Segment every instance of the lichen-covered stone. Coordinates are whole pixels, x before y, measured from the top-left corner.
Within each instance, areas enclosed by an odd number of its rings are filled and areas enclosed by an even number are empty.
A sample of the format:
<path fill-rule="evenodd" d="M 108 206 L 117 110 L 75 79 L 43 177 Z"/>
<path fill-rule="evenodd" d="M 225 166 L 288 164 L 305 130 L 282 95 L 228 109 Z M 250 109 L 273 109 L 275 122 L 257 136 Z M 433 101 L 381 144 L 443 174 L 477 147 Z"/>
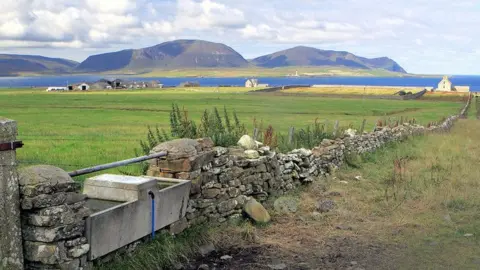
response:
<path fill-rule="evenodd" d="M 164 151 L 168 152 L 167 159 L 171 160 L 175 160 L 188 158 L 197 155 L 201 147 L 200 143 L 198 141 L 190 139 L 178 139 L 166 142 L 165 142 L 158 145 L 151 150 L 151 154 Z"/>
<path fill-rule="evenodd" d="M 259 151 L 253 150 L 247 150 L 243 153 L 245 153 L 246 158 L 251 159 L 258 159 L 260 156 L 258 152 Z"/>
<path fill-rule="evenodd" d="M 52 243 L 50 244 L 38 242 L 25 241 L 24 243 L 25 259 L 29 261 L 35 262 L 39 262 L 47 264 L 54 264 L 59 263 L 61 259 L 60 250 L 56 243 Z"/>
<path fill-rule="evenodd" d="M 244 207 L 244 211 L 250 218 L 256 222 L 261 223 L 266 223 L 270 222 L 271 218 L 268 212 L 263 206 L 263 205 L 256 201 L 255 199 L 251 198 L 245 205 Z"/>
<path fill-rule="evenodd" d="M 243 135 L 238 142 L 237 145 L 241 147 L 245 150 L 256 150 L 257 148 L 257 144 L 255 140 L 251 137 L 248 135 Z"/>
<path fill-rule="evenodd" d="M 48 243 L 65 239 L 69 239 L 77 237 L 83 236 L 85 229 L 85 221 L 80 221 L 80 222 L 68 225 L 61 226 L 55 227 L 38 227 L 34 226 L 26 225 L 22 227 L 23 236 L 24 240 L 31 241 L 44 242 Z"/>
<path fill-rule="evenodd" d="M 239 203 L 235 200 L 234 199 L 230 200 L 224 201 L 218 204 L 217 208 L 220 213 L 223 213 L 231 211 L 235 209 L 238 204 Z"/>
<path fill-rule="evenodd" d="M 88 253 L 90 246 L 89 244 L 82 244 L 84 245 L 76 246 L 68 250 L 68 256 L 71 258 L 78 258 Z"/>
<path fill-rule="evenodd" d="M 280 197 L 274 201 L 274 208 L 276 212 L 281 213 L 295 213 L 298 211 L 298 207 L 299 201 L 297 198 L 291 197 Z"/>
<path fill-rule="evenodd" d="M 87 243 L 87 239 L 85 237 L 82 237 L 71 240 L 65 241 L 65 247 L 69 248 L 82 245 Z"/>
<path fill-rule="evenodd" d="M 204 198 L 208 199 L 212 199 L 220 195 L 220 189 L 216 188 L 212 188 L 204 190 L 203 189 L 202 193 L 204 197 Z"/>
<path fill-rule="evenodd" d="M 39 184 L 48 184 L 55 185 L 63 183 L 69 183 L 74 182 L 72 178 L 68 175 L 68 173 L 61 169 L 53 166 L 47 165 L 37 165 L 35 166 L 25 167 L 19 171 L 19 181 L 20 185 L 25 186 L 33 186 Z"/>
<path fill-rule="evenodd" d="M 36 209 L 43 208 L 65 204 L 73 204 L 82 201 L 86 199 L 85 195 L 74 192 L 68 192 L 66 193 L 43 194 L 33 197 L 29 197 L 23 198 L 22 203 L 22 209 Z"/>

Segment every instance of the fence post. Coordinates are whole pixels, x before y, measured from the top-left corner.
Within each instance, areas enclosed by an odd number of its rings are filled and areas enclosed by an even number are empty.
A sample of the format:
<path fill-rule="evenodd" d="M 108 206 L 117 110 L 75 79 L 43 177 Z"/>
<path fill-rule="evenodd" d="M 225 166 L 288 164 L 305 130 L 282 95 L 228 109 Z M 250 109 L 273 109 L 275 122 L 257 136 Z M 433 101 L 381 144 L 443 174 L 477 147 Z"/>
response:
<path fill-rule="evenodd" d="M 363 119 L 363 120 L 360 131 L 359 135 L 363 135 L 363 134 L 365 127 L 366 123 L 366 119 Z"/>
<path fill-rule="evenodd" d="M 334 129 L 333 136 L 336 137 L 337 135 L 338 130 L 339 126 L 339 122 L 340 121 L 336 120 L 334 125 Z"/>
<path fill-rule="evenodd" d="M 291 145 L 293 144 L 294 132 L 295 128 L 294 130 L 294 127 L 290 127 L 289 132 L 288 140 L 288 144 Z"/>
<path fill-rule="evenodd" d="M 259 130 L 256 128 L 254 128 L 253 135 L 253 139 L 256 140 L 257 140 Z"/>
<path fill-rule="evenodd" d="M 20 212 L 19 183 L 18 176 L 16 169 L 16 154 L 15 150 L 9 150 L 7 151 L 0 151 L 0 224 L 0 269 L 23 269 L 23 249 L 21 229 Z M 17 133 L 17 122 L 0 117 L 0 143 L 7 143 L 15 141 Z"/>

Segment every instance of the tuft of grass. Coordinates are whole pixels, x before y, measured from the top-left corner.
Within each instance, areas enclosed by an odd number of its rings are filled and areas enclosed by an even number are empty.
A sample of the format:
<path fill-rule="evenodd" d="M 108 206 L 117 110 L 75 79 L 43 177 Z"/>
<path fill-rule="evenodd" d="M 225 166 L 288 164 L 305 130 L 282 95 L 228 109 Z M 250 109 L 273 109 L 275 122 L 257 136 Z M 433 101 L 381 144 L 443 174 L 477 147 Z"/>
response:
<path fill-rule="evenodd" d="M 172 269 L 177 263 L 185 263 L 188 259 L 198 255 L 198 251 L 199 247 L 210 241 L 211 234 L 206 226 L 195 226 L 185 231 L 181 234 L 174 236 L 166 232 L 160 233 L 153 241 L 146 243 L 140 245 L 131 255 L 127 256 L 118 255 L 113 261 L 103 264 L 98 265 L 94 268 L 101 270 L 115 270 L 119 269 L 126 270 L 149 269 Z"/>

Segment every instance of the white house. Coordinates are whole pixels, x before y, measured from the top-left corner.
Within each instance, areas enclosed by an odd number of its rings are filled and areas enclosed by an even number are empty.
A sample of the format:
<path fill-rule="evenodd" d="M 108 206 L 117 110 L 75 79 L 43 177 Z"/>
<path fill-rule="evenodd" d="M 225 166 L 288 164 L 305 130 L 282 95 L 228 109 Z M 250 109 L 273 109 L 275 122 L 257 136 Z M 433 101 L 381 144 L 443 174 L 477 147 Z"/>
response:
<path fill-rule="evenodd" d="M 468 92 L 470 91 L 470 87 L 468 86 L 454 86 L 452 82 L 449 80 L 448 76 L 444 76 L 442 80 L 439 83 L 437 89 L 435 89 L 435 91 L 448 92 L 452 91 L 461 92 Z"/>
<path fill-rule="evenodd" d="M 440 81 L 436 90 L 439 91 L 452 91 L 453 89 L 453 85 L 449 79 L 448 76 L 444 76 L 442 80 Z"/>
<path fill-rule="evenodd" d="M 245 87 L 249 88 L 253 88 L 258 86 L 258 79 L 255 79 L 251 78 L 253 79 L 248 79 L 245 84 Z"/>
<path fill-rule="evenodd" d="M 83 83 L 79 85 L 78 85 L 77 89 L 79 90 L 86 91 L 90 89 L 90 86 L 88 84 L 84 83 Z"/>
<path fill-rule="evenodd" d="M 66 87 L 49 87 L 45 90 L 48 92 L 55 91 L 68 91 L 68 88 Z"/>

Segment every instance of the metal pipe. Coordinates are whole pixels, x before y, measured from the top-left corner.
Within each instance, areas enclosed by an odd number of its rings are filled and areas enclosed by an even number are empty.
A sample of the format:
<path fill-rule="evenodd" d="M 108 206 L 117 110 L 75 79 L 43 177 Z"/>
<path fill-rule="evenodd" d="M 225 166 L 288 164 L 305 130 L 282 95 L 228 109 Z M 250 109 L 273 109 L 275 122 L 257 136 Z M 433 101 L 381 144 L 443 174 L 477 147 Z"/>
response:
<path fill-rule="evenodd" d="M 130 159 L 115 162 L 101 165 L 95 166 L 74 171 L 67 173 L 72 177 L 87 174 L 112 168 L 118 167 L 131 164 L 134 163 L 142 162 L 143 161 L 167 156 L 167 152 L 163 151 L 162 152 Z"/>
<path fill-rule="evenodd" d="M 154 240 L 155 238 L 155 196 L 153 192 L 151 191 L 148 192 L 148 193 L 151 198 L 151 239 Z"/>

